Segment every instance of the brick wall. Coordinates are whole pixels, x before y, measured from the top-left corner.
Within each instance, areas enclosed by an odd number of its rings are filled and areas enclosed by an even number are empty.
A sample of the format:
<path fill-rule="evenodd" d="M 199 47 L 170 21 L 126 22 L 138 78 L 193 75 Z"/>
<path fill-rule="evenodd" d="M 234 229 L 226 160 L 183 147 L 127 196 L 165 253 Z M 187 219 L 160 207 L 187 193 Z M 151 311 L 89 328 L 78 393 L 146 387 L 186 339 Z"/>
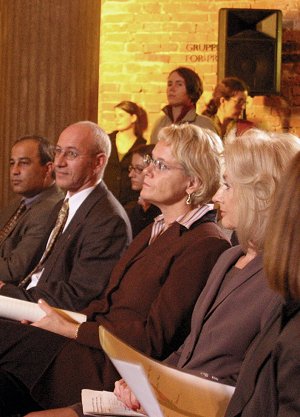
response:
<path fill-rule="evenodd" d="M 277 96 L 256 96 L 250 100 L 247 110 L 248 119 L 252 120 L 259 126 L 270 130 L 289 131 L 300 136 L 300 0 L 283 0 L 279 1 L 269 0 L 236 1 L 202 0 L 102 0 L 100 54 L 99 124 L 109 132 L 114 129 L 114 117 L 113 106 L 123 99 L 137 102 L 147 110 L 149 118 L 149 127 L 146 137 L 148 137 L 153 123 L 159 115 L 161 107 L 166 104 L 165 90 L 167 74 L 174 68 L 181 65 L 188 66 L 198 72 L 203 81 L 205 91 L 198 104 L 198 113 L 203 110 L 205 102 L 209 100 L 211 92 L 217 81 L 218 12 L 220 8 L 242 8 L 281 9 L 283 14 L 283 37 L 281 94 Z"/>

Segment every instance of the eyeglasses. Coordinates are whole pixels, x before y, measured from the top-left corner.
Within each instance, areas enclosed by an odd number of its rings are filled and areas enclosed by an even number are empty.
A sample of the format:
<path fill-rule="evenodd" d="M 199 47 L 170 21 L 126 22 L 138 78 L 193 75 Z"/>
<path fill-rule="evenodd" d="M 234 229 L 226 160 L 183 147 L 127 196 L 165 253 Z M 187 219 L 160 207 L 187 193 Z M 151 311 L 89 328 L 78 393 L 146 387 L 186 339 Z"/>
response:
<path fill-rule="evenodd" d="M 242 106 L 246 105 L 247 104 L 247 100 L 242 98 L 239 99 L 232 97 L 228 100 L 230 100 L 236 104 Z"/>
<path fill-rule="evenodd" d="M 79 152 L 76 150 L 67 148 L 65 149 L 58 146 L 54 147 L 54 153 L 55 157 L 60 157 L 58 156 L 63 155 L 67 160 L 71 161 L 81 156 L 88 156 L 97 155 L 94 153 L 88 153 L 84 154 Z"/>
<path fill-rule="evenodd" d="M 145 166 L 147 167 L 151 164 L 153 164 L 154 168 L 158 171 L 164 171 L 174 169 L 179 169 L 183 170 L 183 167 L 178 167 L 169 165 L 158 159 L 153 159 L 150 155 L 146 154 L 143 159 Z"/>
<path fill-rule="evenodd" d="M 144 166 L 138 165 L 130 165 L 129 164 L 128 169 L 129 174 L 132 170 L 133 171 L 138 174 L 141 174 L 143 172 L 144 168 Z"/>

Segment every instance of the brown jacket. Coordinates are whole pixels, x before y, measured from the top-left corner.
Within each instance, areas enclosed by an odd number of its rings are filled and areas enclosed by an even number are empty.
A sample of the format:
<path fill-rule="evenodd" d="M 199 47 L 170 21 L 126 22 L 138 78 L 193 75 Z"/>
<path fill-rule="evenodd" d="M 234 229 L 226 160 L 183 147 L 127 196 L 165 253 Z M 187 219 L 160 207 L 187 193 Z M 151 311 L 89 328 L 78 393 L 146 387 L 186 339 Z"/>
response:
<path fill-rule="evenodd" d="M 102 324 L 130 344 L 154 357 L 163 359 L 173 350 L 179 347 L 189 332 L 190 326 L 190 319 L 195 301 L 205 285 L 208 276 L 218 257 L 229 245 L 216 224 L 210 221 L 213 213 L 208 213 L 188 230 L 176 223 L 149 246 L 151 226 L 147 227 L 137 236 L 114 269 L 106 295 L 103 299 L 92 302 L 86 311 L 89 320 L 80 327 L 77 341 L 71 340 L 33 328 L 24 330 L 17 326 L 19 343 L 10 348 L 13 343 L 4 339 L 0 344 L 0 357 L 3 350 L 11 357 L 10 372 L 21 380 L 29 389 L 34 399 L 45 408 L 64 406 L 80 401 L 81 388 L 100 389 L 112 389 L 115 381 L 119 376 L 99 345 L 98 326 Z M 39 355 L 35 355 L 36 366 L 31 371 L 24 361 L 20 375 L 19 359 L 19 351 L 28 350 L 28 345 L 39 346 Z M 6 323 L 5 334 L 13 334 L 14 323 Z M 26 332 L 26 337 L 21 336 L 21 332 Z M 9 362 L 4 354 L 3 361 Z"/>

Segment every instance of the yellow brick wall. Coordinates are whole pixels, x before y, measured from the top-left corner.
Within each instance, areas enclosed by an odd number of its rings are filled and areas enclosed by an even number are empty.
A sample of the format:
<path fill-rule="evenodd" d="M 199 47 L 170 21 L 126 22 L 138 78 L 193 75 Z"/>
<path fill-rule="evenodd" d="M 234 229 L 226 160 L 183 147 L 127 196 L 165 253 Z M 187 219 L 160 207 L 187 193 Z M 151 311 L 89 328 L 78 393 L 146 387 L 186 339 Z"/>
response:
<path fill-rule="evenodd" d="M 218 13 L 220 8 L 244 8 L 281 9 L 283 14 L 283 56 L 281 94 L 277 96 L 251 98 L 247 110 L 248 119 L 252 120 L 259 126 L 270 130 L 289 131 L 300 135 L 300 0 L 284 0 L 280 1 L 268 0 L 237 1 L 201 0 L 102 0 L 101 21 L 100 56 L 99 123 L 108 133 L 114 129 L 114 117 L 113 106 L 122 100 L 132 100 L 143 106 L 148 113 L 149 121 L 149 128 L 146 134 L 148 139 L 153 123 L 159 115 L 161 107 L 166 104 L 165 88 L 167 75 L 173 69 L 180 65 L 188 66 L 198 72 L 203 81 L 205 91 L 198 104 L 198 112 L 202 111 L 217 81 Z"/>

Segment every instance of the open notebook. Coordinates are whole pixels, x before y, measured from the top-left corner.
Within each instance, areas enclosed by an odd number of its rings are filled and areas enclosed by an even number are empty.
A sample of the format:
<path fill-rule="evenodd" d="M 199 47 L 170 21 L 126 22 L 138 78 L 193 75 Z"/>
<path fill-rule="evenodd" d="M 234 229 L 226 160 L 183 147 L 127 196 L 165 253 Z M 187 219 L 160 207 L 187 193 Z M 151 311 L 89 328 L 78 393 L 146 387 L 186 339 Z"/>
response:
<path fill-rule="evenodd" d="M 149 417 L 223 417 L 230 399 L 234 391 L 233 387 L 183 372 L 177 369 L 167 366 L 162 363 L 152 359 L 132 348 L 113 335 L 100 325 L 99 332 L 100 342 L 104 350 L 110 358 L 121 375 L 135 394 L 145 411 Z M 115 415 L 122 415 L 122 411 L 118 410 Z M 101 398 L 103 392 L 98 392 Z M 112 409 L 110 413 L 114 415 L 114 410 Z"/>

